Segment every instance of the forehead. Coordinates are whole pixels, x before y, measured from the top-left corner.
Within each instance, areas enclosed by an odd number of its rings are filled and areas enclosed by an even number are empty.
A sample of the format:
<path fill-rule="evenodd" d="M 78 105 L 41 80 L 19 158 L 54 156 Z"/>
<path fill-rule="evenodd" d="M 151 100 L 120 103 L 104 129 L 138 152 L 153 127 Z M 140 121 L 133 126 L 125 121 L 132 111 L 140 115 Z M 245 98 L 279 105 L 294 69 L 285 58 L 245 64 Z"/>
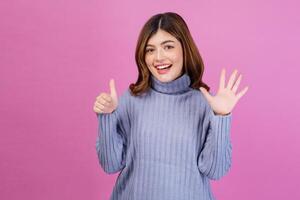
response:
<path fill-rule="evenodd" d="M 169 33 L 163 30 L 159 29 L 155 34 L 150 37 L 147 44 L 150 45 L 159 45 L 163 42 L 167 40 L 170 40 L 175 42 L 179 41 L 176 38 Z"/>

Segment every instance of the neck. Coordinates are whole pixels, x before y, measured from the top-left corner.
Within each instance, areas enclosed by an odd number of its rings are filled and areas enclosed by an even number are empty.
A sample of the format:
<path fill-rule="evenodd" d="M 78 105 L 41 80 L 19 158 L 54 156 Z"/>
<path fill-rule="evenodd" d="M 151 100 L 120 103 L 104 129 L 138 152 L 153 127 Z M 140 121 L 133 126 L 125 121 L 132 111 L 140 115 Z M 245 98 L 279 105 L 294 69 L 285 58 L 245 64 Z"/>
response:
<path fill-rule="evenodd" d="M 151 86 L 153 90 L 163 93 L 170 94 L 178 94 L 183 93 L 189 90 L 190 90 L 189 86 L 191 82 L 190 78 L 185 72 L 184 74 L 174 80 L 173 80 L 169 82 L 162 82 L 160 81 L 155 77 L 151 74 Z"/>

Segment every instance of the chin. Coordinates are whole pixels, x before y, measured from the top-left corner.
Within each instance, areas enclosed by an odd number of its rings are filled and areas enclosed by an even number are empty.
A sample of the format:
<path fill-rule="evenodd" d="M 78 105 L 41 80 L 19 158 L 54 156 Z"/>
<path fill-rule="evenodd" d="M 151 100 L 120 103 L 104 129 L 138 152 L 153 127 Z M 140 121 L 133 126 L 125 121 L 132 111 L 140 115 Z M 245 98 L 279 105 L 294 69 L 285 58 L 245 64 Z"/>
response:
<path fill-rule="evenodd" d="M 164 82 L 169 82 L 174 80 L 177 78 L 175 76 L 161 75 L 156 75 L 156 77 L 159 81 Z"/>
<path fill-rule="evenodd" d="M 179 71 L 178 73 L 176 69 L 174 72 L 174 68 L 172 71 L 172 69 L 168 72 L 164 74 L 161 74 L 156 71 L 156 69 L 152 70 L 150 70 L 153 76 L 161 82 L 169 82 L 174 80 L 178 78 L 181 74 Z"/>

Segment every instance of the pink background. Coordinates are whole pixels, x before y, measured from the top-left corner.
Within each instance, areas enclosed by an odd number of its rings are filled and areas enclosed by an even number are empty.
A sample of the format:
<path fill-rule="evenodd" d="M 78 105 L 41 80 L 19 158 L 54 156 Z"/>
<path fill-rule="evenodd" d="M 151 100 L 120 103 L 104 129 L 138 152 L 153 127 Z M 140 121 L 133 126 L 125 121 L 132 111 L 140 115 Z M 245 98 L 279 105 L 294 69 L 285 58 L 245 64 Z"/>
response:
<path fill-rule="evenodd" d="M 57 200 L 108 199 L 113 187 L 117 174 L 107 176 L 100 167 L 95 148 L 98 124 L 96 116 L 92 109 L 96 96 L 103 92 L 109 92 L 109 79 L 114 77 L 119 95 L 137 78 L 137 71 L 134 59 L 134 53 L 137 37 L 142 26 L 149 17 L 159 12 L 172 11 L 177 12 L 184 17 L 204 59 L 205 68 L 204 80 L 211 86 L 213 93 L 217 89 L 221 68 L 226 67 L 228 76 L 236 67 L 243 74 L 243 78 L 240 89 L 249 86 L 249 91 L 234 108 L 232 128 L 233 162 L 230 172 L 219 181 L 211 181 L 215 196 L 220 200 L 287 199 L 299 199 L 300 158 L 299 105 L 300 97 L 298 88 L 300 68 L 299 53 L 300 18 L 298 13 L 300 5 L 296 0 L 281 1 L 277 0 L 179 1 L 124 1 L 66 0 L 62 1 L 52 0 L 37 1 L 31 0 L 0 1 L 0 135 L 0 199 L 11 200 L 23 199 L 38 200 Z"/>

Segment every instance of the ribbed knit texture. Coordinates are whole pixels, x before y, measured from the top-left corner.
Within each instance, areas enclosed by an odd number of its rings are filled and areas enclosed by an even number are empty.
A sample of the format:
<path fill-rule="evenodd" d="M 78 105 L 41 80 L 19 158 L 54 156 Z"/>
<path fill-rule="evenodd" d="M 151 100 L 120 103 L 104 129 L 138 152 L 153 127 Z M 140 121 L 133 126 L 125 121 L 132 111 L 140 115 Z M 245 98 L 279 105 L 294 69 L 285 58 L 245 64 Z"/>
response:
<path fill-rule="evenodd" d="M 120 171 L 111 195 L 111 200 L 211 200 L 215 199 L 210 186 L 210 179 L 217 180 L 226 174 L 230 168 L 231 164 L 232 149 L 230 138 L 231 113 L 225 116 L 215 115 L 201 91 L 189 87 L 191 82 L 189 75 L 185 74 L 168 83 L 161 82 L 151 75 L 151 89 L 142 96 L 135 97 L 131 95 L 128 88 L 119 99 L 119 106 L 111 113 L 102 113 L 97 115 L 99 122 L 98 135 L 96 143 L 96 148 L 100 164 L 106 173 L 115 173 Z"/>

